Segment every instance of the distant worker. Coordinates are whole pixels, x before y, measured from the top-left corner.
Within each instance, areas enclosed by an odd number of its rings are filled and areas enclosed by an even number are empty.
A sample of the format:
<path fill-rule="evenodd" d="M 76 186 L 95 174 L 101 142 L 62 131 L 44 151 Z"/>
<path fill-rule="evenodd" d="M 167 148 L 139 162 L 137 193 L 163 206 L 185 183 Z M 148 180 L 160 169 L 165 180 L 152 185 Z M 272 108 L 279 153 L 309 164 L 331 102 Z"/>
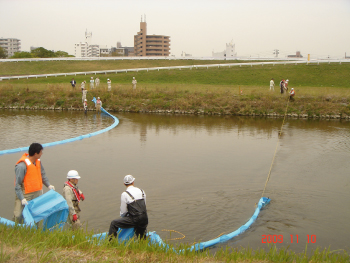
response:
<path fill-rule="evenodd" d="M 93 89 L 94 87 L 94 81 L 93 77 L 91 77 L 90 82 L 90 89 Z"/>
<path fill-rule="evenodd" d="M 288 91 L 288 88 L 289 80 L 287 79 L 284 84 L 285 88 L 285 91 Z"/>
<path fill-rule="evenodd" d="M 274 92 L 274 87 L 275 85 L 273 77 L 270 81 L 270 91 L 273 90 Z"/>
<path fill-rule="evenodd" d="M 108 91 L 111 91 L 111 80 L 109 78 L 107 79 Z"/>
<path fill-rule="evenodd" d="M 284 92 L 284 80 L 281 80 L 280 83 L 280 91 L 282 95 Z"/>
<path fill-rule="evenodd" d="M 126 175 L 124 178 L 124 184 L 126 187 L 126 191 L 121 194 L 121 199 L 120 214 L 121 218 L 116 219 L 111 222 L 108 234 L 109 238 L 117 237 L 117 233 L 119 228 L 134 228 L 136 236 L 142 239 L 146 238 L 146 231 L 148 223 L 148 218 L 146 206 L 146 196 L 145 192 L 141 189 L 134 186 L 135 178 L 131 175 Z"/>
<path fill-rule="evenodd" d="M 88 107 L 87 100 L 88 99 L 84 99 L 83 105 L 84 107 L 84 112 L 86 115 Z"/>
<path fill-rule="evenodd" d="M 290 101 L 294 101 L 295 92 L 293 87 L 292 89 L 291 87 L 291 90 L 289 94 Z"/>
<path fill-rule="evenodd" d="M 85 88 L 85 85 L 86 81 L 85 80 L 81 83 L 81 87 L 82 93 Z"/>
<path fill-rule="evenodd" d="M 81 178 L 76 170 L 70 170 L 67 175 L 67 179 L 69 180 L 64 183 L 63 194 L 63 196 L 67 202 L 69 208 L 69 212 L 68 221 L 72 226 L 72 229 L 75 230 L 81 228 L 82 225 L 80 221 L 80 216 L 79 214 L 81 210 L 79 206 L 80 200 L 84 201 L 85 199 L 84 195 L 78 188 L 77 183 L 78 185 L 78 180 Z"/>
<path fill-rule="evenodd" d="M 98 88 L 100 83 L 100 79 L 97 77 L 96 76 L 95 83 L 95 87 Z"/>
<path fill-rule="evenodd" d="M 28 200 L 29 201 L 43 194 L 42 188 L 43 184 L 51 190 L 55 190 L 55 187 L 51 185 L 47 177 L 44 168 L 41 163 L 40 157 L 42 156 L 43 152 L 43 146 L 38 143 L 33 143 L 29 146 L 28 153 L 23 154 L 21 158 L 17 162 L 15 168 L 15 200 L 14 217 L 14 221 L 21 223 L 23 222 L 23 218 L 22 213 L 24 206 L 28 204 Z"/>
<path fill-rule="evenodd" d="M 70 82 L 73 90 L 75 90 L 76 82 L 73 77 L 72 80 Z"/>
<path fill-rule="evenodd" d="M 83 104 L 85 99 L 86 99 L 87 93 L 88 91 L 84 88 L 83 87 L 82 94 L 82 100 Z"/>
<path fill-rule="evenodd" d="M 101 113 L 102 102 L 99 96 L 96 101 L 96 104 L 95 105 L 97 113 Z"/>
<path fill-rule="evenodd" d="M 137 89 L 136 88 L 137 81 L 134 76 L 132 82 L 133 90 Z"/>

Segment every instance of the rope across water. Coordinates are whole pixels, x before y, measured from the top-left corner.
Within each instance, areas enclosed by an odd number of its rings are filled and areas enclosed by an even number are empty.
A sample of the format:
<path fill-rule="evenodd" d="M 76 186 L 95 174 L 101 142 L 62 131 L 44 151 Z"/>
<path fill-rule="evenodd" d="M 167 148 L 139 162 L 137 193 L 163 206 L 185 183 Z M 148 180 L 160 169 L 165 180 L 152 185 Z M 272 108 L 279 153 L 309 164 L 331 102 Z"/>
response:
<path fill-rule="evenodd" d="M 265 190 L 268 182 L 269 181 L 272 169 L 272 168 L 277 151 L 277 150 L 279 143 L 280 138 L 282 134 L 282 131 L 286 117 L 286 115 L 289 103 L 289 97 L 288 97 L 286 109 L 284 115 L 284 116 L 282 124 L 280 132 L 279 130 L 278 138 L 275 150 L 272 161 L 268 175 L 265 184 L 261 197 L 265 196 L 264 195 Z"/>

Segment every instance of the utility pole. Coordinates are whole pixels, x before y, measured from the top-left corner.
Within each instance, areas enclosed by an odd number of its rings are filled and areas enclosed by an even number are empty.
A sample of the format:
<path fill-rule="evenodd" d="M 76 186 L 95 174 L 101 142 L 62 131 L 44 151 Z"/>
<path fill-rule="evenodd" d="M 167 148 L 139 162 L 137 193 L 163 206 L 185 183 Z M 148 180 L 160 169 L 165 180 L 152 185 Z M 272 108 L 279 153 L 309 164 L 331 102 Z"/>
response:
<path fill-rule="evenodd" d="M 274 55 L 275 53 L 275 57 L 278 57 L 279 51 L 278 49 L 275 49 L 273 53 Z"/>

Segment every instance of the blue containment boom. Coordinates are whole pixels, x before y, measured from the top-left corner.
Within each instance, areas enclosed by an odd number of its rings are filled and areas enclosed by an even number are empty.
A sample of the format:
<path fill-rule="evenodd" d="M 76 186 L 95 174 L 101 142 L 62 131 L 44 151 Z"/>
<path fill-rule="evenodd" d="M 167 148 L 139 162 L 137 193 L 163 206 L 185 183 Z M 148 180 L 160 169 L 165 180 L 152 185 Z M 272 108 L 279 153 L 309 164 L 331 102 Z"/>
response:
<path fill-rule="evenodd" d="M 117 126 L 119 123 L 119 119 L 112 115 L 103 108 L 101 106 L 101 111 L 110 117 L 114 119 L 114 123 L 108 127 L 104 129 L 98 131 L 83 135 L 78 136 L 73 138 L 48 143 L 41 145 L 44 147 L 54 146 L 56 145 L 63 144 L 75 141 L 80 140 L 101 134 L 110 130 Z M 12 149 L 2 150 L 0 151 L 0 155 L 8 154 L 25 151 L 28 151 L 29 146 L 25 147 L 23 147 Z"/>
<path fill-rule="evenodd" d="M 260 212 L 260 210 L 270 202 L 270 199 L 266 197 L 262 197 L 259 201 L 257 206 L 253 215 L 246 223 L 236 230 L 230 233 L 208 241 L 198 243 L 190 247 L 188 250 L 193 251 L 200 251 L 220 243 L 226 242 L 231 239 L 237 236 L 245 231 L 254 223 L 258 216 Z M 165 247 L 169 247 L 167 246 L 156 232 L 149 232 L 148 235 L 149 239 L 152 244 L 154 244 Z M 182 250 L 178 252 L 181 253 L 185 252 L 185 250 Z"/>
<path fill-rule="evenodd" d="M 57 227 L 61 228 L 66 222 L 69 212 L 69 208 L 67 203 L 65 199 L 60 194 L 53 190 L 51 190 L 46 193 L 32 200 L 28 201 L 28 205 L 25 206 L 22 213 L 24 220 L 24 224 L 18 224 L 21 226 L 25 226 L 36 227 L 36 223 L 43 220 L 43 230 L 50 229 Z M 0 223 L 5 224 L 10 226 L 14 226 L 16 224 L 13 221 L 0 217 Z"/>

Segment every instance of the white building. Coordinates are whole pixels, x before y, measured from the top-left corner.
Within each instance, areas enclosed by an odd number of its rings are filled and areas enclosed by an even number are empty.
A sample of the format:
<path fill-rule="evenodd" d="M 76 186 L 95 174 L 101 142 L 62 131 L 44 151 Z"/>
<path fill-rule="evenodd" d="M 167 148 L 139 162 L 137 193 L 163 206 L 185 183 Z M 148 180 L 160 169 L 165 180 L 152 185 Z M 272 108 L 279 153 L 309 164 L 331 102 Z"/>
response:
<path fill-rule="evenodd" d="M 90 57 L 100 57 L 100 50 L 99 45 L 89 45 L 88 47 L 87 56 Z"/>
<path fill-rule="evenodd" d="M 11 38 L 0 38 L 0 46 L 7 52 L 7 56 L 9 57 L 13 56 L 15 52 L 20 52 L 21 50 L 21 44 L 19 39 Z"/>
<path fill-rule="evenodd" d="M 81 42 L 77 44 L 75 44 L 75 57 L 88 57 L 88 44 L 87 42 L 83 43 L 85 42 Z"/>
<path fill-rule="evenodd" d="M 220 52 L 216 52 L 216 54 L 213 50 L 212 55 L 214 57 L 237 57 L 237 53 L 235 51 L 235 44 L 233 44 L 233 40 L 232 39 L 230 43 L 226 43 L 226 49 L 224 51 Z"/>
<path fill-rule="evenodd" d="M 92 33 L 86 30 L 85 35 L 85 42 L 82 42 L 75 44 L 75 57 L 99 57 L 100 55 L 100 50 L 99 45 L 92 45 L 91 43 L 92 37 Z"/>

